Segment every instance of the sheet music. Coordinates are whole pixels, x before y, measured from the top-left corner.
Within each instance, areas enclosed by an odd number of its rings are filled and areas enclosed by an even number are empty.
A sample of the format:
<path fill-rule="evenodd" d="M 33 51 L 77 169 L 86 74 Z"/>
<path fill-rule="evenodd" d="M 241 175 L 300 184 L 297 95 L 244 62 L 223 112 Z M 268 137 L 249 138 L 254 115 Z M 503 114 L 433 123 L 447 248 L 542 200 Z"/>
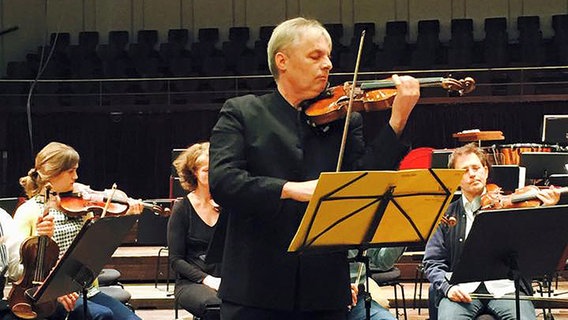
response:
<path fill-rule="evenodd" d="M 346 246 L 357 247 L 363 242 L 369 227 L 375 218 L 385 192 L 392 188 L 393 199 L 389 201 L 376 231 L 370 243 L 374 244 L 397 243 L 413 243 L 427 240 L 450 202 L 451 196 L 456 190 L 463 174 L 463 170 L 451 169 L 418 169 L 414 170 L 388 171 L 366 171 L 322 173 L 315 191 L 298 230 L 289 247 L 289 252 L 312 246 Z"/>

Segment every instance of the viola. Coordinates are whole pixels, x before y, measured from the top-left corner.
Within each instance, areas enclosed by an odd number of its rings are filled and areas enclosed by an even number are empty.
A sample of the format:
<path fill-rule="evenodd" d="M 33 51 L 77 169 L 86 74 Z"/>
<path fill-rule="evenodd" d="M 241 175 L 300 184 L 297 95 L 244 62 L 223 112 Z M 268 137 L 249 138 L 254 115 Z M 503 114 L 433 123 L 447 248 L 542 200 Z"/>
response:
<path fill-rule="evenodd" d="M 323 125 L 345 117 L 351 91 L 353 91 L 353 102 L 352 107 L 353 111 L 379 111 L 388 109 L 391 107 L 397 92 L 394 82 L 390 78 L 382 80 L 357 82 L 359 84 L 353 87 L 352 82 L 346 82 L 342 85 L 328 88 L 317 97 L 309 100 L 303 101 L 300 105 L 302 109 L 312 125 Z M 470 77 L 458 80 L 451 78 L 436 77 L 432 78 L 418 78 L 421 87 L 434 87 L 438 86 L 449 91 L 457 92 L 460 96 L 472 92 L 475 88 L 475 80 Z"/>
<path fill-rule="evenodd" d="M 13 284 L 8 297 L 8 301 L 12 312 L 18 317 L 24 319 L 35 319 L 38 317 L 47 317 L 55 312 L 57 305 L 57 300 L 46 302 L 41 304 L 37 304 L 30 298 L 37 289 L 43 282 L 58 260 L 59 256 L 59 248 L 56 242 L 48 236 L 42 235 L 30 237 L 23 241 L 20 248 L 21 259 L 24 269 L 22 277 Z M 45 204 L 43 214 L 44 218 L 49 212 L 49 209 L 55 206 L 55 197 L 50 197 L 50 185 L 46 187 Z"/>
<path fill-rule="evenodd" d="M 537 207 L 543 204 L 538 198 L 537 195 L 540 189 L 536 186 L 532 185 L 527 186 L 517 189 L 514 193 L 506 195 L 504 194 L 499 186 L 492 184 L 488 184 L 486 187 L 487 191 L 481 198 L 481 210 L 503 209 L 514 208 Z M 558 188 L 560 193 L 568 192 L 568 187 Z"/>
<path fill-rule="evenodd" d="M 169 215 L 170 208 L 164 208 L 154 203 L 150 203 L 129 198 L 123 191 L 110 189 L 111 190 L 98 191 L 92 190 L 87 186 L 81 185 L 80 190 L 68 193 L 59 194 L 59 206 L 66 215 L 73 217 L 79 217 L 91 212 L 97 216 L 101 216 L 104 211 L 105 215 L 114 216 L 124 215 L 130 207 L 130 202 L 136 202 L 142 204 L 144 208 L 148 209 L 159 215 Z"/>

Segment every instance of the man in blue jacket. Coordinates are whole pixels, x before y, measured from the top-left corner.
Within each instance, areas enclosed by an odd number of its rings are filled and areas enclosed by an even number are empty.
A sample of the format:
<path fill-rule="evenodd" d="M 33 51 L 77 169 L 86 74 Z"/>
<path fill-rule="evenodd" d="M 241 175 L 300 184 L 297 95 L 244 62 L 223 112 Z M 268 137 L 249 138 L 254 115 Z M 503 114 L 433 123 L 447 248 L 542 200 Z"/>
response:
<path fill-rule="evenodd" d="M 448 282 L 447 273 L 452 272 L 459 259 L 463 249 L 463 245 L 473 223 L 475 216 L 481 205 L 481 197 L 486 191 L 486 184 L 490 166 L 484 151 L 472 143 L 454 150 L 450 157 L 449 168 L 465 169 L 460 185 L 462 194 L 461 198 L 451 203 L 446 213 L 446 217 L 453 217 L 458 221 L 455 226 L 440 225 L 433 236 L 427 242 L 424 260 L 425 273 L 434 289 L 430 292 L 435 292 L 434 303 L 439 303 L 438 310 L 438 320 L 446 320 L 474 319 L 480 313 L 490 313 L 501 319 L 516 319 L 515 301 L 495 299 L 489 300 L 472 299 L 469 293 L 488 293 L 498 296 L 515 292 L 514 281 L 505 279 L 452 285 Z M 540 190 L 537 196 L 545 205 L 552 205 L 558 203 L 560 195 L 557 189 Z M 536 319 L 535 310 L 531 301 L 523 300 L 520 306 L 522 319 Z M 532 291 L 529 286 L 523 285 L 523 294 L 528 294 Z"/>

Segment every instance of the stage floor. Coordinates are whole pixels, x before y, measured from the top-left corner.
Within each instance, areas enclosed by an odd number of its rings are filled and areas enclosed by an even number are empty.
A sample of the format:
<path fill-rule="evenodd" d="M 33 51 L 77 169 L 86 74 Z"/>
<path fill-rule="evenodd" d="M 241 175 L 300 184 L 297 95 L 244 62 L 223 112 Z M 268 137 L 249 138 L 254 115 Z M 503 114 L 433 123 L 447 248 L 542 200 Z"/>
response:
<path fill-rule="evenodd" d="M 140 304 L 136 312 L 142 319 L 155 320 L 169 320 L 174 319 L 173 300 L 171 294 L 173 287 L 170 283 L 169 292 L 166 289 L 166 283 L 160 283 L 156 289 L 154 285 L 140 284 L 126 285 L 125 288 L 131 292 L 133 304 Z M 403 283 L 405 293 L 407 310 L 408 320 L 424 320 L 428 319 L 427 299 L 429 283 L 423 283 L 421 300 L 417 301 L 417 305 L 424 306 L 419 309 L 414 307 L 413 301 L 414 293 L 414 283 Z M 557 294 L 567 292 L 558 296 L 566 299 L 566 308 L 551 309 L 554 320 L 568 320 L 568 281 L 566 280 L 560 280 L 558 289 L 553 292 Z M 143 300 L 147 299 L 153 300 L 157 299 L 160 300 L 160 304 L 165 309 L 150 309 Z M 384 292 L 393 306 L 394 296 L 392 287 L 384 287 Z M 185 311 L 180 311 L 179 318 L 185 320 L 192 319 L 191 315 Z M 537 309 L 537 319 L 545 319 L 543 313 L 543 309 Z M 404 318 L 402 314 L 402 309 L 399 308 L 400 319 Z M 394 315 L 395 307 L 389 308 Z M 168 304 L 172 307 L 163 304 Z M 417 291 L 417 297 L 419 296 Z"/>

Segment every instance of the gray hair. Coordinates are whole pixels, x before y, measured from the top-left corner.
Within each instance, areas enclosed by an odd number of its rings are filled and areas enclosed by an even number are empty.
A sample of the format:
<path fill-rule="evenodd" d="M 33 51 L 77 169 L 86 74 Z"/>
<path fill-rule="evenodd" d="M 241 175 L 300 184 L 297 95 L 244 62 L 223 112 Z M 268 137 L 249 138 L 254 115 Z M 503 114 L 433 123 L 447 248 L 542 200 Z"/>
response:
<path fill-rule="evenodd" d="M 274 29 L 267 46 L 268 66 L 274 78 L 278 81 L 279 72 L 275 64 L 275 55 L 293 43 L 299 40 L 300 36 L 308 29 L 314 29 L 321 30 L 322 34 L 326 37 L 331 46 L 332 41 L 328 32 L 325 28 L 318 20 L 308 19 L 301 17 L 296 18 L 290 19 L 283 22 Z"/>

